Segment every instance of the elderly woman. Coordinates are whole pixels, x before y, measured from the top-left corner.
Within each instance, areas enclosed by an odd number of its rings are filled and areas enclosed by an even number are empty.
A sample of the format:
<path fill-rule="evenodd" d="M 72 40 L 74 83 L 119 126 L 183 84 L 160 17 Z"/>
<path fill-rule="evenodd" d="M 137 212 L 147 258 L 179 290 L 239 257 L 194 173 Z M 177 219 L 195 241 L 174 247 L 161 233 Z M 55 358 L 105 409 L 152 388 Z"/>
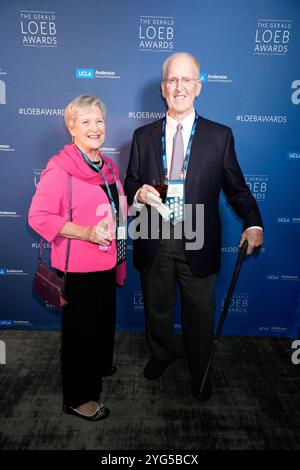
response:
<path fill-rule="evenodd" d="M 72 138 L 72 144 L 66 146 L 56 155 L 50 159 L 43 173 L 32 201 L 29 213 L 29 225 L 51 244 L 51 265 L 62 275 L 65 270 L 66 254 L 69 247 L 68 264 L 66 279 L 66 297 L 67 303 L 63 308 L 62 337 L 62 354 L 63 412 L 92 421 L 104 420 L 109 414 L 109 409 L 99 402 L 102 389 L 102 377 L 110 375 L 116 371 L 116 367 L 112 364 L 113 355 L 116 314 L 116 279 L 121 285 L 125 277 L 124 262 L 121 258 L 117 265 L 117 253 L 116 232 L 124 234 L 124 204 L 124 194 L 116 165 L 99 151 L 105 137 L 105 106 L 99 98 L 83 95 L 74 99 L 65 109 L 65 121 Z M 69 204 L 71 200 L 72 218 L 69 217 Z"/>

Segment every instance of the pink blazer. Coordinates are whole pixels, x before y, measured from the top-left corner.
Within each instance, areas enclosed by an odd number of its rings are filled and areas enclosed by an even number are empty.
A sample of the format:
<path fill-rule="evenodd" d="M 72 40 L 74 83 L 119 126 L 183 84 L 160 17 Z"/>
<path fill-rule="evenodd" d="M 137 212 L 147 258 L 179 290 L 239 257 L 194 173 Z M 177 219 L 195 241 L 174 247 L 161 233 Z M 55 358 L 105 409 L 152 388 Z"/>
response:
<path fill-rule="evenodd" d="M 72 221 L 76 224 L 86 226 L 96 225 L 103 219 L 107 219 L 111 227 L 113 223 L 112 211 L 106 194 L 95 179 L 95 173 L 83 160 L 75 146 L 71 145 L 66 147 L 59 155 L 51 158 L 42 174 L 30 207 L 28 221 L 31 227 L 51 244 L 51 266 L 64 271 L 66 255 L 67 238 L 59 235 L 60 231 L 69 219 L 68 210 L 68 174 L 72 174 Z M 108 270 L 116 266 L 116 243 L 113 239 L 109 252 L 100 251 L 98 244 L 71 238 L 68 272 L 90 272 Z M 119 178 L 119 172 L 115 164 L 109 159 L 105 157 L 113 169 L 121 189 L 122 196 L 125 197 Z M 125 266 L 119 265 L 118 270 L 118 283 L 122 285 L 122 280 L 125 276 Z"/>

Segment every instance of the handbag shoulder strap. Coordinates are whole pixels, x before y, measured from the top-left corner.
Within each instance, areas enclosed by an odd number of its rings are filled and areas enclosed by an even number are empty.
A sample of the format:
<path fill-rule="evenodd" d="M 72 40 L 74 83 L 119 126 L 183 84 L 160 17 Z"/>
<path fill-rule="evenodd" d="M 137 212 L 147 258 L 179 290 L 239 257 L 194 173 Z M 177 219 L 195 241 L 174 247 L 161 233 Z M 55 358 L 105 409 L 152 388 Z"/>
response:
<path fill-rule="evenodd" d="M 68 207 L 69 221 L 72 221 L 72 177 L 69 173 L 68 178 Z M 64 273 L 66 274 L 68 267 L 70 248 L 70 244 L 71 240 L 72 239 L 68 238 L 67 245 L 66 256 Z M 40 240 L 39 257 L 39 263 L 43 263 L 43 240 L 42 236 Z"/>
<path fill-rule="evenodd" d="M 68 206 L 69 220 L 71 223 L 72 219 L 72 177 L 69 173 L 68 178 Z M 67 244 L 66 257 L 65 264 L 64 275 L 66 275 L 68 267 L 69 258 L 70 248 L 71 239 L 69 238 L 68 237 Z"/>

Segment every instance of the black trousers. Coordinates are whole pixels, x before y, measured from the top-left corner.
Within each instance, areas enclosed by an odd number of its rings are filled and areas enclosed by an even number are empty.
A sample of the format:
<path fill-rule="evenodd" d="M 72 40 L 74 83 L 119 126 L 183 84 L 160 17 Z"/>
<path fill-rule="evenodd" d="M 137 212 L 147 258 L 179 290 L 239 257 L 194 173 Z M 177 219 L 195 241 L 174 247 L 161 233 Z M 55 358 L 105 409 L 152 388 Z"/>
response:
<path fill-rule="evenodd" d="M 193 381 L 200 384 L 209 358 L 213 342 L 215 305 L 214 289 L 217 275 L 215 274 L 202 278 L 196 277 L 191 271 L 187 263 L 183 248 L 183 240 L 174 238 L 174 229 L 171 228 L 171 239 L 160 241 L 160 246 L 152 266 L 148 273 L 141 273 L 141 280 L 146 316 L 146 335 L 152 356 L 158 359 L 168 361 L 172 359 L 175 355 L 174 318 L 176 300 L 177 282 L 180 288 L 182 303 L 182 330 L 186 353 Z"/>
<path fill-rule="evenodd" d="M 77 407 L 89 401 L 99 401 L 102 388 L 102 374 L 111 369 L 113 357 L 116 317 L 116 294 L 115 269 L 106 271 L 87 273 L 67 273 L 66 292 L 68 303 L 63 309 L 61 362 L 62 367 L 63 402 L 68 406 Z"/>

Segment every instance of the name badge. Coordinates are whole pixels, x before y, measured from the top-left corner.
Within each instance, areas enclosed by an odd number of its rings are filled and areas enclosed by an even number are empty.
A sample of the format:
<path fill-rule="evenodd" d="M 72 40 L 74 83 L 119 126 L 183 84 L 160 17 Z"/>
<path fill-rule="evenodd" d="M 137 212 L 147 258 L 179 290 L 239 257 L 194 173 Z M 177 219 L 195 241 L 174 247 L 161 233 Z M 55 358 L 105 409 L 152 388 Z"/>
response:
<path fill-rule="evenodd" d="M 117 227 L 117 239 L 119 240 L 123 239 L 123 241 L 126 237 L 126 229 L 125 225 L 122 225 Z"/>
<path fill-rule="evenodd" d="M 180 180 L 170 180 L 168 183 L 168 189 L 167 196 L 165 204 L 172 212 L 170 215 L 171 222 L 176 222 L 183 221 L 184 205 L 184 182 Z"/>
<path fill-rule="evenodd" d="M 184 185 L 183 181 L 179 180 L 172 180 L 168 182 L 168 186 L 167 197 L 183 198 L 184 196 Z"/>

